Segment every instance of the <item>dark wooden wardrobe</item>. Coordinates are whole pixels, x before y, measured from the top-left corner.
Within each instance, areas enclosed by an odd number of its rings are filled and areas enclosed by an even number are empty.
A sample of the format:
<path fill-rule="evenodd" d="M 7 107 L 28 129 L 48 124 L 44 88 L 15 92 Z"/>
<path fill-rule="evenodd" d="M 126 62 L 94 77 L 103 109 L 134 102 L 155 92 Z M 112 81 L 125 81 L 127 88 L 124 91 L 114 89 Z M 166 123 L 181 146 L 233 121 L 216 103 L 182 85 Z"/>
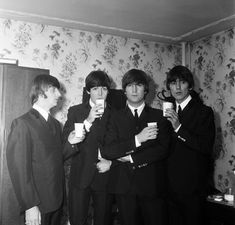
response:
<path fill-rule="evenodd" d="M 49 74 L 49 70 L 39 69 L 33 68 L 21 67 L 16 65 L 6 64 L 0 64 L 0 225 L 24 225 L 23 216 L 19 216 L 18 209 L 18 204 L 12 186 L 9 176 L 7 167 L 5 154 L 8 136 L 12 120 L 17 117 L 23 114 L 30 109 L 31 106 L 29 97 L 29 93 L 32 81 L 37 75 L 42 74 Z"/>

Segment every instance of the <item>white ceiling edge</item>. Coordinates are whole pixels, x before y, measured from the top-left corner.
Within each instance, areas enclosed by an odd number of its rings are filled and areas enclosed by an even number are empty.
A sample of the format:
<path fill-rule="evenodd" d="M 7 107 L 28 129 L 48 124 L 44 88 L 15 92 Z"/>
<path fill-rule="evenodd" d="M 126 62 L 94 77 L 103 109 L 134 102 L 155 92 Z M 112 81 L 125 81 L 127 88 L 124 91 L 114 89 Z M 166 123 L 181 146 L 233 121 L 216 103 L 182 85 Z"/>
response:
<path fill-rule="evenodd" d="M 235 27 L 235 13 L 234 15 L 227 17 L 209 24 L 204 26 L 197 29 L 195 29 L 178 37 L 178 41 L 181 42 L 192 42 L 212 34 L 214 34 L 218 32 L 231 29 Z"/>
<path fill-rule="evenodd" d="M 38 23 L 47 25 L 51 25 L 61 27 L 65 27 L 70 28 L 87 31 L 98 33 L 107 34 L 129 38 L 145 40 L 165 43 L 174 44 L 182 42 L 192 42 L 205 36 L 222 31 L 222 30 L 227 29 L 234 27 L 235 23 L 235 15 L 230 16 L 214 22 L 207 25 L 191 31 L 179 36 L 174 37 L 157 34 L 148 33 L 131 30 L 129 30 L 113 27 L 104 26 L 96 24 L 86 23 L 78 21 L 65 19 L 54 17 L 47 17 L 49 16 L 35 14 L 16 11 L 3 9 L 0 8 L 0 17 L 3 18 L 18 20 L 29 22 Z"/>
<path fill-rule="evenodd" d="M 16 11 L 1 9 L 0 10 L 0 17 L 12 19 L 38 23 L 42 24 L 51 25 L 62 27 L 74 28 L 75 29 L 93 32 L 98 33 L 108 34 L 120 36 L 130 38 L 145 40 L 149 40 L 153 41 L 160 40 L 163 42 L 174 42 L 174 38 L 169 36 L 159 35 L 148 33 L 141 32 L 130 30 L 122 29 L 114 27 L 103 26 L 101 25 L 81 22 L 79 21 L 63 19 L 55 17 L 50 17 L 42 15 L 27 13 Z"/>

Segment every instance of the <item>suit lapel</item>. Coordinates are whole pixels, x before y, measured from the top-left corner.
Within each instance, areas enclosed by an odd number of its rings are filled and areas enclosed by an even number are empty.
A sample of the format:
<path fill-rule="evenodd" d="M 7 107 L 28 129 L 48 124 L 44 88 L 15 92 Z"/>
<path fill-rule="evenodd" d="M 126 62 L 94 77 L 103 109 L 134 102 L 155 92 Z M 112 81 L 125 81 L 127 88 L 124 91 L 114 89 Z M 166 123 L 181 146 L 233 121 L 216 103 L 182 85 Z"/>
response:
<path fill-rule="evenodd" d="M 147 123 L 147 119 L 149 111 L 149 108 L 146 104 L 139 118 L 141 125 L 143 122 Z"/>
<path fill-rule="evenodd" d="M 142 111 L 139 117 L 139 132 L 145 127 L 146 127 L 148 119 L 149 108 L 146 104 Z"/>
<path fill-rule="evenodd" d="M 124 114 L 127 114 L 125 115 L 128 120 L 130 120 L 133 125 L 135 124 L 135 120 L 134 116 L 131 111 L 129 107 L 128 108 L 127 104 L 124 110 Z"/>
<path fill-rule="evenodd" d="M 48 132 L 48 134 L 53 135 L 55 135 L 56 131 L 56 125 L 54 120 L 55 120 L 51 115 L 51 127 L 49 124 L 40 113 L 36 110 L 32 108 L 29 112 L 31 116 L 36 123 L 39 129 L 43 131 L 41 132 Z"/>
<path fill-rule="evenodd" d="M 192 99 L 190 101 L 182 111 L 181 114 L 181 122 L 189 121 L 192 115 L 190 112 L 194 107 L 195 105 L 195 101 L 196 100 Z M 194 109 L 193 112 L 195 112 Z"/>
<path fill-rule="evenodd" d="M 149 108 L 146 104 L 141 114 L 139 115 L 138 124 L 136 124 L 135 118 L 131 111 L 129 107 L 127 105 L 126 108 L 124 110 L 124 118 L 128 119 L 127 120 L 127 124 L 130 124 L 133 129 L 134 129 L 133 132 L 138 133 L 146 126 L 148 117 Z"/>
<path fill-rule="evenodd" d="M 104 141 L 104 135 L 107 128 L 107 124 L 109 119 L 111 115 L 111 110 L 110 106 L 106 105 L 108 106 L 105 108 L 103 116 L 102 115 L 101 119 L 97 119 L 95 120 L 96 124 L 97 132 L 97 138 L 98 142 L 102 145 Z"/>

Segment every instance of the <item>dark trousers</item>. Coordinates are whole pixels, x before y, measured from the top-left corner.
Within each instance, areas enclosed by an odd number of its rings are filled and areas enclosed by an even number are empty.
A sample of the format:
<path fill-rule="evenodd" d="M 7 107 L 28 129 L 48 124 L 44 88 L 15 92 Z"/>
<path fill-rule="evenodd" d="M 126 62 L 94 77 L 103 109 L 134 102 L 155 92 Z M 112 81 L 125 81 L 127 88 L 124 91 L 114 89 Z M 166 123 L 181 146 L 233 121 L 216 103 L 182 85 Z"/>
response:
<path fill-rule="evenodd" d="M 87 223 L 88 217 L 89 208 L 90 204 L 90 200 L 92 199 L 93 205 L 93 209 L 94 213 L 93 215 L 94 225 L 109 225 L 110 223 L 112 210 L 111 203 L 112 205 L 112 200 L 111 195 L 110 195 L 103 191 L 96 191 L 94 190 L 90 187 L 83 189 L 79 189 L 70 185 L 69 190 L 69 197 L 68 201 L 69 209 L 69 220 L 71 225 L 83 225 Z"/>
<path fill-rule="evenodd" d="M 173 193 L 172 193 L 167 196 L 169 196 L 168 205 L 168 214 L 169 222 L 168 220 L 169 225 L 205 225 L 205 205 L 206 201 L 205 197 L 198 195 L 185 195 Z"/>
<path fill-rule="evenodd" d="M 155 197 L 143 196 L 127 194 L 117 194 L 116 196 L 118 209 L 119 211 L 119 216 L 121 221 L 121 225 L 165 225 L 166 223 L 166 203 L 164 199 Z"/>
<path fill-rule="evenodd" d="M 41 225 L 59 225 L 61 224 L 62 216 L 63 212 L 62 207 L 61 208 L 55 211 L 43 214 L 42 212 L 41 217 Z"/>

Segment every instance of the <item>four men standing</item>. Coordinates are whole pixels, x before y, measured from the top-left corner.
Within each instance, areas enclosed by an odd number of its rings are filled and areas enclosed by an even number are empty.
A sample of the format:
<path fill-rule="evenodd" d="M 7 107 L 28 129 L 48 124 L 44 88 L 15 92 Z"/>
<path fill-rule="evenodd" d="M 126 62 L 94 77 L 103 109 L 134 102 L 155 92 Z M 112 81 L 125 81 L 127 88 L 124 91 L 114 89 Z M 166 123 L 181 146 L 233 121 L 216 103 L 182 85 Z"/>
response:
<path fill-rule="evenodd" d="M 85 88 L 90 97 L 88 102 L 71 107 L 68 112 L 68 117 L 63 130 L 63 141 L 59 122 L 50 116 L 49 110 L 56 105 L 60 96 L 58 80 L 50 75 L 40 75 L 35 79 L 32 87 L 31 96 L 33 107 L 29 112 L 13 121 L 7 148 L 7 160 L 10 174 L 21 210 L 25 214 L 26 224 L 35 225 L 59 225 L 64 191 L 63 164 L 63 157 L 71 156 L 72 160 L 69 182 L 69 217 L 71 225 L 84 225 L 87 220 L 90 199 L 94 200 L 94 225 L 110 225 L 111 205 L 111 195 L 115 194 L 121 222 L 122 225 L 136 225 L 141 223 L 147 225 L 165 225 L 169 215 L 171 225 L 203 225 L 202 208 L 205 198 L 205 188 L 207 179 L 208 163 L 214 139 L 214 127 L 213 112 L 210 108 L 203 105 L 192 89 L 194 84 L 192 74 L 186 67 L 177 66 L 170 71 L 167 77 L 167 87 L 175 101 L 175 108 L 166 111 L 167 117 L 163 117 L 162 111 L 152 108 L 145 103 L 145 98 L 148 92 L 148 82 L 147 75 L 143 71 L 136 69 L 129 70 L 122 79 L 122 87 L 127 99 L 126 107 L 117 111 L 111 109 L 106 100 L 110 87 L 110 79 L 104 71 L 93 71 L 86 77 Z M 74 129 L 74 123 L 84 123 L 84 130 L 82 136 L 76 137 Z M 167 189 L 170 201 L 169 214 L 167 217 L 167 204 L 166 199 Z M 100 105 L 99 100 L 103 100 L 104 104 Z"/>

